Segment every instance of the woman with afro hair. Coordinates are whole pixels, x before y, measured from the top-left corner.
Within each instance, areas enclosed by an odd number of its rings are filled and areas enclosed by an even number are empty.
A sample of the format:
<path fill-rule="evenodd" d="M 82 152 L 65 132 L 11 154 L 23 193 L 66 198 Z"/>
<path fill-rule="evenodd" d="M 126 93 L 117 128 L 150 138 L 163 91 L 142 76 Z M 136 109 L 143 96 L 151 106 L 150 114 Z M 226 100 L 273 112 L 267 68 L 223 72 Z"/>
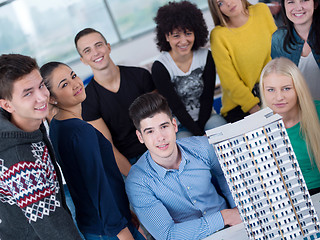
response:
<path fill-rule="evenodd" d="M 180 2 L 171 2 L 159 8 L 155 19 L 156 25 L 156 39 L 158 47 L 161 53 L 157 60 L 153 63 L 152 70 L 152 77 L 156 87 L 160 93 L 166 98 L 172 111 L 178 122 L 178 128 L 177 138 L 204 135 L 206 130 L 225 124 L 225 120 L 219 115 L 214 112 L 212 107 L 216 76 L 215 65 L 210 50 L 203 48 L 207 42 L 208 38 L 208 30 L 201 11 L 196 5 L 185 0 Z"/>

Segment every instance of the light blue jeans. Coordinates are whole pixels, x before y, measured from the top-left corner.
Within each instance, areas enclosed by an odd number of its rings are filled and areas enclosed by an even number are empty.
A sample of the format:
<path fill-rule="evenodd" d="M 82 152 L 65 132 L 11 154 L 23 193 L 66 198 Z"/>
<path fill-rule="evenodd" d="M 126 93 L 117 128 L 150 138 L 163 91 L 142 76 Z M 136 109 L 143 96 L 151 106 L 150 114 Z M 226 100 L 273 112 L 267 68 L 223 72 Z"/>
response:
<path fill-rule="evenodd" d="M 213 128 L 218 127 L 227 123 L 225 119 L 220 115 L 216 113 L 213 112 L 205 125 L 204 130 L 209 130 Z M 179 124 L 178 129 L 177 135 L 177 139 L 185 138 L 186 137 L 190 137 L 194 135 L 183 126 L 184 125 Z"/>
<path fill-rule="evenodd" d="M 118 240 L 120 239 L 116 236 L 110 237 L 111 236 L 102 235 L 98 235 L 87 233 L 83 233 L 84 236 L 86 240 Z M 133 236 L 134 239 L 137 240 L 146 240 L 143 236 L 133 225 L 129 224 L 129 226 L 128 227 Z"/>
<path fill-rule="evenodd" d="M 75 208 L 74 204 L 72 199 L 68 188 L 66 184 L 63 185 L 63 186 L 65 194 L 66 202 L 69 209 L 72 215 L 72 216 L 74 223 L 76 226 L 82 239 L 84 239 L 84 238 L 81 232 L 79 231 L 78 226 L 76 221 Z"/>

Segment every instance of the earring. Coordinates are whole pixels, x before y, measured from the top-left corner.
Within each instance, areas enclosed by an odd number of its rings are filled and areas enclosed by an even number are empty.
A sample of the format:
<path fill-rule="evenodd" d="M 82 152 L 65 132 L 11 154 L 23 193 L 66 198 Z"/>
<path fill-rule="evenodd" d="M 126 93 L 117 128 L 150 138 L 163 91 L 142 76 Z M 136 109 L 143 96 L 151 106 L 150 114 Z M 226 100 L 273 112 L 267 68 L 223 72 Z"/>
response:
<path fill-rule="evenodd" d="M 54 102 L 55 106 L 58 102 L 56 101 Z"/>

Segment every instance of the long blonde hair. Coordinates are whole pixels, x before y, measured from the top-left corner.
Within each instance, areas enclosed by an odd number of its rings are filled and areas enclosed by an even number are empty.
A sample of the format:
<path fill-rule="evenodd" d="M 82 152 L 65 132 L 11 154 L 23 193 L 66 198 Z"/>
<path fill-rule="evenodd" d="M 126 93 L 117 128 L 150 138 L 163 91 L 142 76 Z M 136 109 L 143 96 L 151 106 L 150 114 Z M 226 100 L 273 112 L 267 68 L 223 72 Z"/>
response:
<path fill-rule="evenodd" d="M 297 96 L 298 100 L 300 119 L 301 119 L 300 124 L 300 133 L 305 139 L 311 164 L 314 165 L 311 157 L 313 153 L 316 164 L 320 172 L 320 127 L 319 118 L 312 98 L 308 87 L 302 74 L 296 65 L 290 60 L 286 58 L 280 57 L 282 58 L 276 58 L 271 61 L 266 65 L 262 71 L 260 78 L 260 87 L 261 99 L 264 107 L 266 104 L 264 93 L 263 81 L 269 74 L 275 73 L 286 76 L 290 77 L 292 79 Z"/>
<path fill-rule="evenodd" d="M 215 26 L 219 26 L 219 25 L 223 27 L 227 27 L 227 23 L 229 20 L 229 18 L 222 13 L 218 5 L 217 0 L 208 0 L 209 9 L 214 22 Z M 242 1 L 243 9 L 246 9 L 246 11 L 251 4 L 246 0 L 240 0 Z"/>

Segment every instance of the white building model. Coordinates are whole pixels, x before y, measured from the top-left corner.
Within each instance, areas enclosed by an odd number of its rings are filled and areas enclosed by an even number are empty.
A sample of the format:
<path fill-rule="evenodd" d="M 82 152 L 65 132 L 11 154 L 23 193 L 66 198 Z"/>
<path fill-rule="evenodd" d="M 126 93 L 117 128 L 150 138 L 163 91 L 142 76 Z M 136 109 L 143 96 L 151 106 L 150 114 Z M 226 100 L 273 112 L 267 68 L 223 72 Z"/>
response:
<path fill-rule="evenodd" d="M 284 240 L 295 239 L 316 239 L 320 238 L 319 226 L 319 221 L 289 139 L 283 122 L 280 115 L 272 113 L 271 109 L 267 108 L 247 117 L 240 121 L 213 129 L 206 132 L 209 139 L 210 144 L 213 144 L 221 166 L 226 178 L 250 239 L 262 240 L 263 239 L 280 239 Z"/>

